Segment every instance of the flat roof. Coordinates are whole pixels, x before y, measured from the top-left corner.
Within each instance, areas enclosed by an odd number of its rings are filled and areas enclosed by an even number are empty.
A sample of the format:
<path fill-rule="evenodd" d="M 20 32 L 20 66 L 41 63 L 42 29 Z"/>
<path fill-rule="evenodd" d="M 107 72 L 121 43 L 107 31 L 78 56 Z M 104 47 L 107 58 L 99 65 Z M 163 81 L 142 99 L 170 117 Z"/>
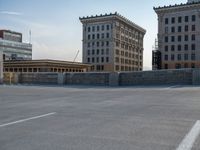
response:
<path fill-rule="evenodd" d="M 0 29 L 0 32 L 7 32 L 15 34 L 22 35 L 22 33 L 18 32 L 5 29 Z"/>
<path fill-rule="evenodd" d="M 39 59 L 35 60 L 21 60 L 5 61 L 4 64 L 7 65 L 29 65 L 40 64 L 44 64 L 42 65 L 47 64 L 61 65 L 70 66 L 68 65 L 75 67 L 89 67 L 92 65 L 88 64 L 84 64 L 80 62 L 65 61 L 59 60 L 43 59 Z"/>
<path fill-rule="evenodd" d="M 102 14 L 93 16 L 93 15 L 85 17 L 79 17 L 79 19 L 81 22 L 88 21 L 92 19 L 101 19 L 111 17 L 115 17 L 115 18 L 128 24 L 131 26 L 135 27 L 135 28 L 144 33 L 146 33 L 146 30 L 140 26 L 131 21 L 125 17 L 116 12 L 114 13 L 107 14 Z"/>
<path fill-rule="evenodd" d="M 175 9 L 180 8 L 184 8 L 189 6 L 193 6 L 200 5 L 200 2 L 187 2 L 189 3 L 185 3 L 170 5 L 164 6 L 160 7 L 162 6 L 157 7 L 153 7 L 153 8 L 155 11 L 164 10 Z"/>

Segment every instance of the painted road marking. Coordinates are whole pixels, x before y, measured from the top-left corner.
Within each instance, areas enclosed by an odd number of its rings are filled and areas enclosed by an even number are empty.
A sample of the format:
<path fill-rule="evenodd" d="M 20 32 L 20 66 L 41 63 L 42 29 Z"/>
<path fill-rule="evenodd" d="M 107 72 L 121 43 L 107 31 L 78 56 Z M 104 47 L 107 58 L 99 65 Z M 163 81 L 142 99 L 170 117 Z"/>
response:
<path fill-rule="evenodd" d="M 56 112 L 51 112 L 53 113 L 43 114 L 45 115 L 36 116 L 24 119 L 23 119 L 16 121 L 12 122 L 0 125 L 0 127 L 3 127 L 15 124 L 20 123 L 27 121 L 36 119 L 48 116 L 56 114 Z"/>
<path fill-rule="evenodd" d="M 200 120 L 198 120 L 190 131 L 185 137 L 182 142 L 181 142 L 179 146 L 176 150 L 191 150 L 193 146 L 194 143 L 198 137 L 200 133 Z"/>

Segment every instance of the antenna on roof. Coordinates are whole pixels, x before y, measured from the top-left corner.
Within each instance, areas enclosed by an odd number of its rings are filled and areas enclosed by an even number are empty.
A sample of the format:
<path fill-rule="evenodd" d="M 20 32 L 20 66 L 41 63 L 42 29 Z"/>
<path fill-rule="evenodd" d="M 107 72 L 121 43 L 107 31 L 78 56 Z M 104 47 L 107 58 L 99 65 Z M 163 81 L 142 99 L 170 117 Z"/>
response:
<path fill-rule="evenodd" d="M 31 30 L 29 30 L 29 44 L 31 44 Z"/>
<path fill-rule="evenodd" d="M 78 50 L 74 59 L 73 61 L 74 63 L 79 53 L 79 50 Z"/>

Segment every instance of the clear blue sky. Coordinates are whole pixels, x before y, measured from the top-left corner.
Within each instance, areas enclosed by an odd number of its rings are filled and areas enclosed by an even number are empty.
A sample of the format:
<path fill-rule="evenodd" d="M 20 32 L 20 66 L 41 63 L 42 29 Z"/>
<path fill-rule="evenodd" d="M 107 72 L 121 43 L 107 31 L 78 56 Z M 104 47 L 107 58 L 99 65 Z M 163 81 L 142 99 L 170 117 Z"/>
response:
<path fill-rule="evenodd" d="M 162 6 L 172 4 L 186 3 L 188 0 L 0 0 L 0 29 L 7 29 L 17 31 L 23 33 L 23 38 L 24 42 L 29 42 L 29 29 L 32 33 L 33 55 L 34 59 L 46 58 L 55 59 L 67 60 L 72 61 L 76 54 L 77 50 L 80 50 L 79 57 L 78 55 L 77 61 L 82 61 L 82 26 L 79 21 L 79 17 L 99 14 L 103 14 L 117 11 L 119 13 L 147 30 L 145 37 L 144 44 L 144 69 L 151 69 L 151 56 L 152 46 L 154 45 L 154 41 L 157 35 L 157 16 L 153 10 L 153 6 Z"/>

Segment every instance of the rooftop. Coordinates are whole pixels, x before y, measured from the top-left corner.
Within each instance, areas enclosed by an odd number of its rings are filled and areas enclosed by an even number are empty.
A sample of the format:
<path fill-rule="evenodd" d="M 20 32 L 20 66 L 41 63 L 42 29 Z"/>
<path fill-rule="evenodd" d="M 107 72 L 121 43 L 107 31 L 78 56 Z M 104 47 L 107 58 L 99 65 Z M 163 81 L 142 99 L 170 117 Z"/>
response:
<path fill-rule="evenodd" d="M 83 17 L 79 17 L 80 21 L 82 22 L 88 20 L 95 19 L 99 18 L 97 19 L 108 17 L 116 17 L 120 20 L 124 22 L 126 22 L 130 24 L 132 26 L 134 26 L 141 31 L 145 33 L 146 33 L 146 30 L 133 22 L 125 17 L 121 15 L 117 12 L 108 14 L 106 13 L 107 14 L 103 14 L 92 16 L 94 15 Z"/>
<path fill-rule="evenodd" d="M 9 32 L 9 33 L 22 35 L 23 34 L 18 32 L 5 29 L 0 29 L 0 32 Z"/>
<path fill-rule="evenodd" d="M 87 67 L 85 66 L 91 66 L 88 64 L 84 64 L 80 62 L 64 61 L 59 60 L 43 59 L 40 59 L 36 60 L 19 60 L 15 61 L 17 60 L 11 61 L 6 61 L 3 63 L 8 64 L 25 64 L 23 65 L 28 64 L 35 64 L 39 63 L 52 64 L 67 65 L 74 65 L 83 66 Z"/>
<path fill-rule="evenodd" d="M 200 4 L 200 2 L 190 2 L 186 3 L 183 3 L 179 4 L 171 5 L 160 7 L 160 6 L 158 7 L 154 7 L 152 8 L 156 11 L 157 10 L 170 8 L 174 8 L 184 6 L 190 6 L 198 4 Z"/>

